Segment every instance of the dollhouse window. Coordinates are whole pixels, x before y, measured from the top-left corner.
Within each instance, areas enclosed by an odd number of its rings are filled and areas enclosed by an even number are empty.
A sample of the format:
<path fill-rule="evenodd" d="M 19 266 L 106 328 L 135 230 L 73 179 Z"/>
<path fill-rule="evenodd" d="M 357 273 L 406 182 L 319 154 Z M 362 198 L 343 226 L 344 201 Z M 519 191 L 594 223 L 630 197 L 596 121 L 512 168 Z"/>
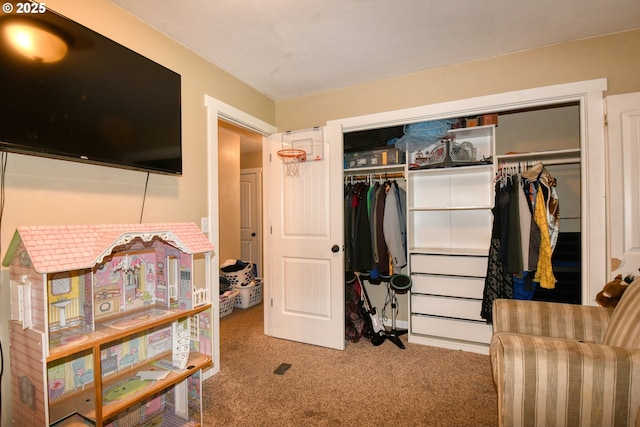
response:
<path fill-rule="evenodd" d="M 199 316 L 200 315 L 196 314 L 192 316 L 192 319 L 190 323 L 190 332 L 191 340 L 194 341 L 199 341 L 200 339 L 200 321 Z"/>
<path fill-rule="evenodd" d="M 126 280 L 126 286 L 128 287 L 139 288 L 139 284 L 138 275 L 137 271 L 128 271 L 125 276 Z"/>
<path fill-rule="evenodd" d="M 22 323 L 23 330 L 32 327 L 31 304 L 31 284 L 28 279 L 28 275 L 22 275 L 19 282 L 12 280 L 10 281 L 11 303 L 11 319 Z"/>
<path fill-rule="evenodd" d="M 51 295 L 56 296 L 63 295 L 71 292 L 71 278 L 68 272 L 52 274 L 51 285 Z"/>
<path fill-rule="evenodd" d="M 175 299 L 178 295 L 179 271 L 179 262 L 178 258 L 170 255 L 167 259 L 167 264 L 168 274 L 167 279 L 168 283 L 169 295 L 170 299 Z"/>
<path fill-rule="evenodd" d="M 28 376 L 22 376 L 19 381 L 19 394 L 21 402 L 34 411 L 36 409 L 35 394 L 35 387 Z"/>

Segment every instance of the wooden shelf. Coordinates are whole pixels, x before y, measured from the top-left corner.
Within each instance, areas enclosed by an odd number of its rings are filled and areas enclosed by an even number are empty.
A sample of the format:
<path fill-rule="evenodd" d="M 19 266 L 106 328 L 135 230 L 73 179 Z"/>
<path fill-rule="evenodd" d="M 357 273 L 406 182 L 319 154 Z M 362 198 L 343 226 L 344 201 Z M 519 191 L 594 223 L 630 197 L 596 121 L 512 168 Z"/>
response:
<path fill-rule="evenodd" d="M 149 386 L 130 397 L 104 404 L 104 395 L 100 402 L 96 402 L 96 390 L 95 386 L 86 387 L 76 393 L 70 393 L 59 399 L 50 402 L 50 419 L 52 423 L 76 412 L 87 418 L 97 422 L 96 405 L 101 403 L 101 420 L 107 420 L 130 407 L 135 402 L 144 401 L 184 380 L 195 372 L 210 367 L 213 360 L 208 356 L 193 352 L 191 352 L 187 366 L 190 367 L 182 372 L 170 372 L 166 378 L 155 381 Z M 102 380 L 102 394 L 112 386 L 135 377 L 137 372 L 150 370 L 163 371 L 153 363 L 161 359 L 170 362 L 171 354 L 156 359 L 142 363 L 116 374 L 110 375 Z"/>
<path fill-rule="evenodd" d="M 157 306 L 146 307 L 121 313 L 120 315 L 96 321 L 96 326 L 94 331 L 90 331 L 88 327 L 67 330 L 57 333 L 55 332 L 50 334 L 50 342 L 59 338 L 58 335 L 80 335 L 84 337 L 81 342 L 64 345 L 50 348 L 47 363 L 75 354 L 90 350 L 103 344 L 123 338 L 149 329 L 155 327 L 169 324 L 176 320 L 191 316 L 211 308 L 211 304 L 206 304 L 197 307 L 191 310 L 187 310 Z M 145 320 L 141 321 L 130 327 L 119 329 L 112 327 L 113 323 L 119 320 L 138 315 L 143 316 L 150 311 L 162 311 L 166 313 L 158 316 L 152 316 Z"/>

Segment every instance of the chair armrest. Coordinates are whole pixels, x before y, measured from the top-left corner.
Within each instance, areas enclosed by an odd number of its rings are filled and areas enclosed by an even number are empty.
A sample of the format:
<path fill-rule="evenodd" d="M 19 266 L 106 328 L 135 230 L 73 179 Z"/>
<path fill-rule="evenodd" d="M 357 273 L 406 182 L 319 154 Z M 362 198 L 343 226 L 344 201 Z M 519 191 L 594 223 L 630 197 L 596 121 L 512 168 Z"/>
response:
<path fill-rule="evenodd" d="M 601 343 L 613 309 L 600 307 L 537 301 L 528 301 L 508 299 L 499 299 L 494 301 L 493 310 L 493 327 L 494 333 L 501 332 L 510 332 Z"/>
<path fill-rule="evenodd" d="M 613 426 L 634 426 L 640 404 L 640 350 L 615 347 L 577 341 L 510 333 L 498 333 L 493 336 L 490 347 L 491 364 L 498 394 L 498 417 L 500 426 L 580 426 L 584 425 Z"/>

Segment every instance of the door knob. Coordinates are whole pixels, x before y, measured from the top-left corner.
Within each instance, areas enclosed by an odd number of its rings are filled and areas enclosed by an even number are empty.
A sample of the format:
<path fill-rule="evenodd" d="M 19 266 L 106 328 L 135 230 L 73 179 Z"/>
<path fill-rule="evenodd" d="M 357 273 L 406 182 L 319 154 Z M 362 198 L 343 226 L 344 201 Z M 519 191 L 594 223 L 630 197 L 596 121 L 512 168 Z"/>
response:
<path fill-rule="evenodd" d="M 255 237 L 256 235 L 255 231 L 254 233 L 253 231 L 251 234 L 252 237 Z"/>
<path fill-rule="evenodd" d="M 331 249 L 332 252 L 335 253 L 339 252 L 340 249 L 338 245 L 333 245 Z"/>

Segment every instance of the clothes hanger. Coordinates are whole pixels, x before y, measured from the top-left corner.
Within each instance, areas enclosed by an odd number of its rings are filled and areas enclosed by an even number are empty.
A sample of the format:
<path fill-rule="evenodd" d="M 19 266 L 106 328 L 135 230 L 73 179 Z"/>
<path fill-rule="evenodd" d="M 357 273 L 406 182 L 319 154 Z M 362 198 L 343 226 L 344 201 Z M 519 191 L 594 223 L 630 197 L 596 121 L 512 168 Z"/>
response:
<path fill-rule="evenodd" d="M 523 172 L 522 173 L 522 177 L 528 179 L 536 179 L 540 174 L 543 171 L 544 167 L 543 162 L 539 161 L 527 170 Z"/>

